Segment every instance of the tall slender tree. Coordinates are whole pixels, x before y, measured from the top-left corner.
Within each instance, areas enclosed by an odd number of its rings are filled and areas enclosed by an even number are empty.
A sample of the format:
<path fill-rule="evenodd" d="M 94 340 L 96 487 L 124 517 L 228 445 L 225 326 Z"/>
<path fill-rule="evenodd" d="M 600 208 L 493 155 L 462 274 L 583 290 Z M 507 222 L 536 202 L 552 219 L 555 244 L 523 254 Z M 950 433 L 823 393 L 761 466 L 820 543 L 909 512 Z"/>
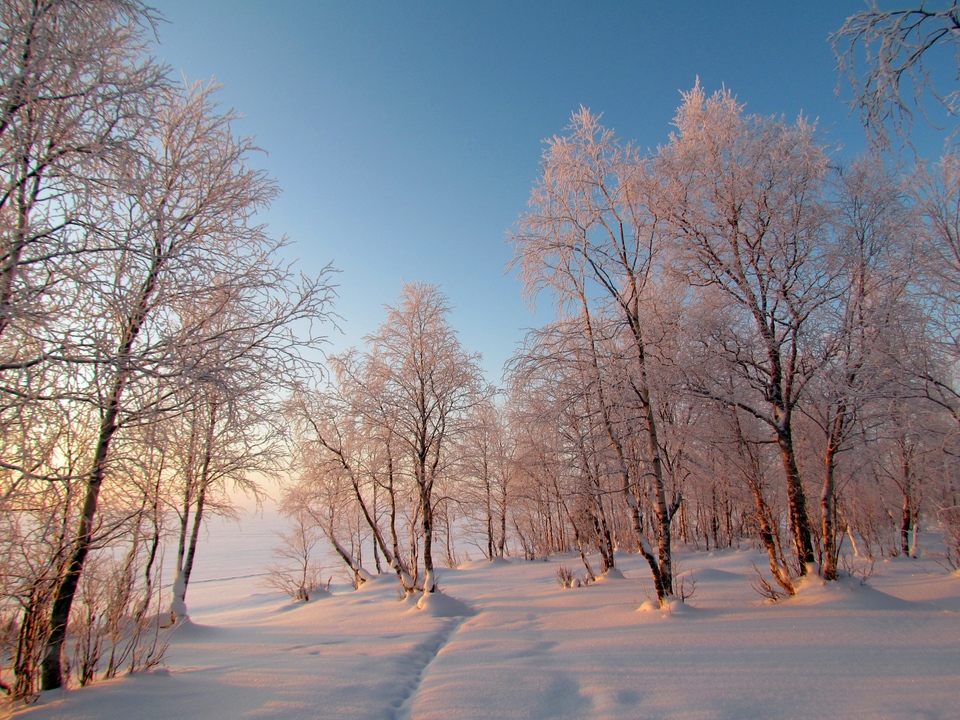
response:
<path fill-rule="evenodd" d="M 542 176 L 534 188 L 529 203 L 532 209 L 521 218 L 517 231 L 510 236 L 527 295 L 533 300 L 542 289 L 550 289 L 559 309 L 580 320 L 594 360 L 591 381 L 609 443 L 617 455 L 620 470 L 622 495 L 631 509 L 638 546 L 650 562 L 658 599 L 663 603 L 673 592 L 671 523 L 679 502 L 679 494 L 670 499 L 662 465 L 663 446 L 659 433 L 652 386 L 644 302 L 663 259 L 665 222 L 659 184 L 648 162 L 630 145 L 621 143 L 612 131 L 600 125 L 600 117 L 582 107 L 573 117 L 566 136 L 549 139 L 542 164 Z M 655 501 L 657 550 L 655 559 L 644 536 L 638 503 L 638 480 L 628 463 L 624 432 L 613 420 L 612 394 L 598 361 L 599 324 L 601 315 L 628 338 L 629 378 L 627 385 L 640 409 L 640 422 L 646 441 L 646 458 Z"/>
<path fill-rule="evenodd" d="M 382 376 L 385 403 L 396 410 L 398 440 L 405 447 L 419 499 L 419 511 L 423 533 L 424 591 L 429 593 L 437 589 L 433 557 L 435 493 L 438 481 L 448 466 L 454 438 L 465 431 L 470 411 L 490 397 L 492 390 L 484 382 L 478 356 L 470 354 L 463 349 L 449 320 L 450 307 L 446 298 L 434 285 L 404 284 L 398 304 L 387 308 L 387 319 L 367 340 Z"/>
<path fill-rule="evenodd" d="M 675 121 L 677 131 L 660 154 L 661 169 L 671 184 L 671 221 L 683 252 L 678 269 L 692 285 L 713 290 L 701 299 L 723 302 L 724 323 L 714 325 L 720 333 L 706 349 L 723 354 L 751 392 L 730 395 L 728 383 L 711 381 L 696 383 L 698 392 L 754 415 L 769 427 L 780 451 L 788 495 L 794 550 L 800 574 L 815 558 L 811 527 L 794 438 L 794 413 L 808 381 L 820 365 L 807 338 L 815 325 L 815 315 L 831 297 L 831 272 L 825 253 L 829 224 L 823 198 L 828 156 L 816 141 L 813 128 L 802 120 L 791 126 L 779 120 L 747 115 L 728 90 L 708 96 L 699 85 L 686 94 Z"/>

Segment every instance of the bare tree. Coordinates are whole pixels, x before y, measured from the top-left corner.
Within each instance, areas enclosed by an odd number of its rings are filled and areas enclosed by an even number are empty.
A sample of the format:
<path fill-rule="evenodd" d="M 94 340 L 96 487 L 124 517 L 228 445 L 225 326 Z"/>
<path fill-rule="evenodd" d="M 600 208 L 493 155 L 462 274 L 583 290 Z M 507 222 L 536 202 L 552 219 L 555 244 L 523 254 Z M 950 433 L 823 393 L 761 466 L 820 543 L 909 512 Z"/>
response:
<path fill-rule="evenodd" d="M 126 169 L 126 177 L 100 207 L 102 220 L 96 231 L 116 245 L 118 252 L 97 258 L 94 270 L 99 283 L 91 283 L 93 308 L 101 307 L 100 335 L 89 338 L 97 356 L 97 406 L 102 410 L 95 450 L 84 479 L 85 497 L 74 536 L 69 568 L 59 584 L 51 611 L 51 630 L 44 659 L 43 686 L 51 689 L 63 683 L 60 657 L 73 598 L 91 543 L 101 489 L 110 470 L 111 448 L 115 434 L 127 418 L 163 410 L 141 402 L 154 397 L 137 389 L 140 378 L 165 378 L 172 388 L 194 375 L 193 357 L 184 357 L 175 341 L 191 331 L 201 335 L 209 317 L 194 312 L 202 306 L 216 313 L 218 299 L 229 298 L 272 315 L 271 304 L 292 305 L 287 317 L 323 316 L 324 280 L 309 281 L 303 288 L 290 288 L 286 270 L 273 258 L 279 246 L 250 217 L 276 194 L 272 181 L 245 165 L 252 143 L 234 138 L 230 128 L 232 116 L 215 113 L 211 87 L 194 86 L 183 92 L 167 93 L 158 109 L 155 129 Z M 259 268 L 268 268 L 273 285 L 250 285 L 250 277 L 263 277 Z M 188 325 L 178 328 L 173 317 Z"/>
<path fill-rule="evenodd" d="M 180 524 L 171 612 L 176 616 L 187 615 L 185 596 L 198 544 L 201 525 L 207 513 L 233 515 L 234 509 L 228 490 L 241 491 L 260 501 L 260 492 L 255 478 L 276 477 L 285 463 L 287 447 L 283 440 L 282 397 L 318 368 L 299 354 L 301 342 L 291 331 L 295 322 L 321 318 L 330 300 L 330 287 L 310 282 L 298 287 L 283 266 L 273 265 L 265 257 L 262 262 L 248 269 L 240 282 L 222 287 L 220 292 L 191 308 L 192 314 L 184 316 L 183 335 L 176 343 L 189 370 L 186 383 L 181 383 L 164 408 L 160 421 L 170 426 L 174 445 L 169 454 L 177 476 L 173 481 L 177 498 L 172 503 Z"/>
<path fill-rule="evenodd" d="M 620 471 L 621 465 L 634 466 L 634 457 L 625 455 L 621 458 L 611 445 L 595 392 L 597 366 L 592 355 L 595 349 L 581 332 L 581 324 L 573 319 L 554 323 L 528 334 L 523 349 L 514 355 L 509 366 L 518 412 L 523 412 L 526 423 L 542 426 L 545 434 L 537 441 L 539 453 L 551 455 L 551 482 L 547 485 L 559 510 L 561 522 L 569 528 L 585 566 L 589 581 L 596 577 L 586 558 L 586 550 L 598 550 L 601 556 L 601 572 L 605 573 L 615 566 L 614 545 L 608 514 L 610 497 L 620 494 L 622 482 Z M 656 558 L 647 551 L 647 560 L 656 566 Z M 619 481 L 611 488 L 608 478 Z"/>
<path fill-rule="evenodd" d="M 296 601 L 308 602 L 320 586 L 322 567 L 318 565 L 313 556 L 314 550 L 319 540 L 318 529 L 300 505 L 289 509 L 286 513 L 293 525 L 288 533 L 278 533 L 281 544 L 274 549 L 274 553 L 282 563 L 270 567 L 265 581 L 267 585 L 288 594 Z"/>
<path fill-rule="evenodd" d="M 509 451 L 502 409 L 493 402 L 488 402 L 477 407 L 471 415 L 470 427 L 458 447 L 462 460 L 456 473 L 465 475 L 461 482 L 466 492 L 461 492 L 462 502 L 471 514 L 479 512 L 484 554 L 490 560 L 504 555 L 506 542 L 509 487 Z"/>
<path fill-rule="evenodd" d="M 290 491 L 324 528 L 337 553 L 359 578 L 363 571 L 354 555 L 337 538 L 333 508 L 350 504 L 369 531 L 377 563 L 381 554 L 397 575 L 405 591 L 435 591 L 434 543 L 437 532 L 437 506 L 447 498 L 439 491 L 446 478 L 456 472 L 455 453 L 469 429 L 473 410 L 489 401 L 493 391 L 484 384 L 477 357 L 464 351 L 447 317 L 450 310 L 445 297 L 433 285 L 404 284 L 398 306 L 387 306 L 387 320 L 367 339 L 367 352 L 353 351 L 331 358 L 335 377 L 325 392 L 300 392 L 291 410 L 296 426 L 300 480 Z M 404 558 L 400 538 L 405 529 L 409 538 L 409 554 Z M 418 573 L 422 541 L 424 576 Z"/>
<path fill-rule="evenodd" d="M 172 462 L 162 446 L 173 421 L 190 417 L 191 389 L 203 388 L 217 407 L 205 450 L 207 481 L 239 476 L 236 447 L 263 447 L 267 396 L 306 367 L 293 323 L 326 318 L 329 289 L 325 273 L 299 281 L 277 257 L 284 243 L 272 240 L 252 218 L 277 192 L 271 180 L 246 165 L 254 144 L 232 135 L 232 113 L 217 111 L 213 87 L 175 88 L 164 67 L 152 60 L 148 37 L 158 16 L 137 0 L 15 2 L 0 7 L 0 428 L 0 517 L 4 555 L 21 541 L 22 556 L 0 571 L 0 582 L 21 604 L 21 650 L 16 656 L 16 694 L 26 697 L 35 691 L 42 645 L 42 686 L 55 688 L 65 681 L 61 661 L 71 610 L 88 556 L 105 545 L 131 548 L 122 567 L 123 587 L 141 589 L 116 606 L 144 618 L 157 589 L 154 576 Z M 255 386 L 260 377 L 258 401 L 238 391 Z M 249 409 L 258 402 L 263 412 L 255 416 Z M 143 657 L 134 644 L 131 657 Z M 229 423 L 231 438 L 220 432 Z"/>
<path fill-rule="evenodd" d="M 0 11 L 0 232 L 0 335 L 3 339 L 2 369 L 12 370 L 37 361 L 56 349 L 55 338 L 43 334 L 44 321 L 56 317 L 70 298 L 54 281 L 61 263 L 71 266 L 76 255 L 98 250 L 85 242 L 81 226 L 88 221 L 86 205 L 104 177 L 97 165 L 120 163 L 129 149 L 129 141 L 143 132 L 157 90 L 167 84 L 164 67 L 149 60 L 143 30 L 155 21 L 151 10 L 136 0 L 110 0 L 95 4 L 66 0 L 42 2 L 8 1 Z"/>
<path fill-rule="evenodd" d="M 917 269 L 928 311 L 926 315 L 927 327 L 936 357 L 942 358 L 941 364 L 954 364 L 960 357 L 960 227 L 960 156 L 948 154 L 938 163 L 918 168 L 909 189 L 918 211 L 921 230 Z M 926 396 L 949 412 L 960 422 L 960 393 L 950 377 L 936 372 L 937 360 L 927 365 L 922 358 L 916 357 L 918 364 L 913 374 L 923 380 Z"/>
<path fill-rule="evenodd" d="M 89 407 L 74 401 L 80 387 L 89 387 L 90 373 L 75 362 L 77 329 L 86 326 L 84 294 L 87 264 L 107 248 L 89 231 L 94 222 L 93 199 L 104 190 L 149 124 L 154 97 L 166 87 L 165 68 L 149 59 L 144 31 L 154 23 L 153 12 L 137 1 L 92 3 L 54 0 L 47 2 L 9 2 L 0 7 L 0 424 L 4 441 L 0 464 L 3 486 L 0 510 L 8 527 L 18 526 L 17 514 L 29 508 L 32 541 L 22 548 L 28 564 L 45 556 L 43 577 L 23 575 L 15 582 L 25 592 L 16 667 L 15 695 L 28 697 L 35 689 L 38 639 L 47 635 L 51 594 L 64 568 L 70 539 L 65 527 L 74 522 L 81 464 L 87 461 L 88 435 L 69 426 L 90 419 Z M 18 534 L 5 537 L 15 548 Z"/>
<path fill-rule="evenodd" d="M 821 512 L 822 575 L 826 579 L 836 579 L 843 528 L 838 521 L 838 465 L 841 454 L 861 444 L 866 431 L 886 409 L 876 401 L 898 394 L 892 364 L 887 361 L 889 347 L 895 347 L 901 338 L 894 331 L 902 316 L 900 308 L 912 279 L 908 266 L 912 253 L 906 242 L 912 217 L 896 177 L 875 158 L 861 159 L 838 173 L 835 197 L 833 201 L 835 231 L 834 246 L 839 283 L 847 289 L 824 315 L 823 351 L 819 354 L 825 359 L 801 408 L 823 435 L 822 459 L 824 478 L 820 500 Z"/>
<path fill-rule="evenodd" d="M 793 127 L 776 120 L 747 116 L 728 90 L 707 97 L 699 84 L 685 96 L 675 121 L 678 131 L 660 154 L 663 170 L 672 183 L 671 218 L 684 252 L 678 269 L 694 287 L 702 287 L 701 308 L 720 301 L 722 320 L 713 326 L 717 334 L 704 349 L 722 354 L 745 382 L 732 397 L 728 382 L 694 382 L 696 391 L 741 409 L 767 424 L 781 453 L 789 499 L 791 530 L 800 573 L 815 559 L 809 516 L 794 441 L 793 416 L 805 386 L 819 365 L 806 341 L 816 313 L 830 297 L 831 272 L 823 251 L 828 226 L 822 198 L 827 156 L 816 143 L 812 128 L 801 120 Z M 749 387 L 749 396 L 739 393 Z"/>
<path fill-rule="evenodd" d="M 633 514 L 637 543 L 649 561 L 654 558 L 642 531 L 636 491 L 627 460 L 623 434 L 614 421 L 611 393 L 605 385 L 597 353 L 599 315 L 609 310 L 609 318 L 629 339 L 630 376 L 627 385 L 639 407 L 657 516 L 657 557 L 650 564 L 660 602 L 674 593 L 671 553 L 671 522 L 679 504 L 679 494 L 668 500 L 662 465 L 662 452 L 650 379 L 649 349 L 642 309 L 645 294 L 662 264 L 664 219 L 660 206 L 660 194 L 656 178 L 650 174 L 650 164 L 629 145 L 622 145 L 612 131 L 600 125 L 599 117 L 583 107 L 573 117 L 568 136 L 549 139 L 542 164 L 543 175 L 531 194 L 530 204 L 533 209 L 521 219 L 518 231 L 509 237 L 516 247 L 514 264 L 519 264 L 527 295 L 532 299 L 545 287 L 553 293 L 559 307 L 582 321 L 593 359 L 591 383 L 608 439 L 619 460 L 623 496 Z"/>
<path fill-rule="evenodd" d="M 431 593 L 437 588 L 433 559 L 435 490 L 440 474 L 449 462 L 447 455 L 454 437 L 464 430 L 469 412 L 490 397 L 492 391 L 483 381 L 478 356 L 467 353 L 462 347 L 448 319 L 450 308 L 446 299 L 435 286 L 423 284 L 404 284 L 398 305 L 387 307 L 387 319 L 367 340 L 382 378 L 385 403 L 396 411 L 396 435 L 406 452 L 419 498 L 419 512 L 423 536 L 424 592 Z"/>
<path fill-rule="evenodd" d="M 285 495 L 289 507 L 304 507 L 323 530 L 336 551 L 359 581 L 362 575 L 360 565 L 338 540 L 335 518 L 342 506 L 355 505 L 371 533 L 376 561 L 381 553 L 406 592 L 412 592 L 416 585 L 416 568 L 410 566 L 400 549 L 399 521 L 406 498 L 403 458 L 397 451 L 400 444 L 394 433 L 396 419 L 394 411 L 385 404 L 380 376 L 371 374 L 372 369 L 358 353 L 351 351 L 344 355 L 330 357 L 335 374 L 328 388 L 320 393 L 302 390 L 295 395 L 289 412 L 295 427 L 296 464 L 300 477 Z M 387 505 L 385 520 L 378 506 L 378 499 Z M 331 501 L 324 507 L 325 498 Z"/>

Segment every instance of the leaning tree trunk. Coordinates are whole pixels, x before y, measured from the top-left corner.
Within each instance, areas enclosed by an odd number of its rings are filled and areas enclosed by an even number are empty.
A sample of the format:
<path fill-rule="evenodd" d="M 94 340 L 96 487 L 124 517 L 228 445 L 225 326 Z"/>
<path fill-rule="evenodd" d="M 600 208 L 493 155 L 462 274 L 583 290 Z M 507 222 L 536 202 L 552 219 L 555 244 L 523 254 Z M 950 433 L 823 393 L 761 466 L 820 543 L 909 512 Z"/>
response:
<path fill-rule="evenodd" d="M 214 436 L 217 419 L 218 402 L 214 399 L 209 402 L 209 417 L 204 419 L 207 424 L 203 458 L 201 464 L 193 521 L 188 544 L 184 547 L 184 532 L 181 530 L 177 569 L 170 609 L 172 618 L 188 618 L 188 613 L 185 598 L 195 559 L 199 538 L 199 534 L 204 518 L 206 493 L 211 482 L 210 469 L 213 453 Z M 185 490 L 186 500 L 185 507 L 189 509 L 190 486 Z M 186 525 L 188 515 L 185 511 L 184 520 Z"/>
<path fill-rule="evenodd" d="M 43 690 L 57 689 L 63 685 L 61 658 L 71 607 L 92 541 L 100 491 L 104 477 L 111 443 L 118 428 L 118 417 L 124 390 L 131 374 L 130 361 L 133 348 L 150 308 L 150 303 L 167 256 L 163 245 L 157 241 L 153 250 L 152 264 L 137 297 L 137 302 L 131 315 L 126 318 L 116 356 L 119 367 L 105 405 L 105 411 L 102 417 L 92 466 L 86 482 L 86 492 L 72 552 L 66 572 L 57 589 L 51 611 L 50 632 L 45 647 L 41 673 L 41 686 Z"/>
<path fill-rule="evenodd" d="M 825 477 L 821 500 L 823 547 L 823 554 L 822 577 L 826 580 L 836 580 L 838 576 L 838 548 L 836 528 L 836 505 L 835 472 L 837 446 L 832 433 L 825 453 Z"/>
<path fill-rule="evenodd" d="M 63 678 L 61 658 L 67 630 L 67 625 L 73 601 L 90 547 L 93 541 L 94 523 L 110 445 L 117 428 L 118 404 L 127 377 L 122 372 L 115 381 L 100 428 L 92 470 L 88 476 L 85 496 L 73 549 L 66 572 L 58 585 L 51 610 L 50 621 L 50 631 L 45 646 L 41 669 L 41 690 L 57 689 L 63 685 Z"/>
<path fill-rule="evenodd" d="M 751 449 L 745 436 L 736 409 L 731 413 L 739 451 L 744 461 L 746 481 L 754 497 L 756 517 L 759 527 L 760 540 L 766 550 L 772 575 L 779 586 L 790 596 L 795 594 L 796 590 L 790 575 L 789 568 L 784 559 L 777 529 L 772 513 L 763 493 L 763 473 L 756 455 Z"/>
<path fill-rule="evenodd" d="M 199 537 L 199 533 L 203 520 L 205 505 L 206 486 L 202 483 L 198 491 L 189 539 L 185 547 L 181 547 L 178 553 L 178 566 L 173 588 L 173 597 L 171 601 L 170 610 L 172 617 L 179 619 L 189 617 L 185 600 L 187 588 L 194 564 Z"/>

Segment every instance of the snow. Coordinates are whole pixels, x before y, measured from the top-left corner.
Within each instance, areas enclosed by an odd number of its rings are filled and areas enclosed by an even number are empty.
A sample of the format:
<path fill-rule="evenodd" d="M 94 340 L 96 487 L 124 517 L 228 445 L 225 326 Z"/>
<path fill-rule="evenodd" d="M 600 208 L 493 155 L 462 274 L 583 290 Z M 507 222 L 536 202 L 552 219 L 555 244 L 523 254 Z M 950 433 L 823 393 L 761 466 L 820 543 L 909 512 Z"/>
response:
<path fill-rule="evenodd" d="M 468 617 L 476 613 L 465 603 L 447 594 L 434 592 L 421 595 L 416 604 L 417 610 L 438 618 Z"/>
<path fill-rule="evenodd" d="M 900 558 L 878 563 L 866 586 L 855 578 L 827 584 L 814 577 L 802 581 L 797 597 L 770 605 L 751 588 L 752 564 L 763 567 L 764 557 L 751 550 L 710 553 L 679 551 L 681 572 L 697 581 L 694 597 L 661 610 L 651 603 L 649 573 L 641 557 L 617 554 L 622 579 L 607 578 L 580 588 L 560 589 L 555 574 L 559 563 L 573 567 L 579 558 L 567 557 L 549 561 L 470 562 L 438 572 L 439 593 L 401 598 L 395 576 L 376 577 L 355 591 L 335 576 L 331 594 L 301 605 L 263 587 L 251 556 L 272 562 L 259 530 L 239 532 L 236 525 L 223 525 L 200 550 L 196 578 L 187 595 L 192 620 L 175 630 L 164 668 L 74 690 L 46 693 L 34 704 L 13 712 L 26 720 L 220 718 L 389 718 L 397 720 L 520 718 L 664 718 L 691 720 L 826 718 L 946 719 L 960 716 L 960 579 L 928 560 Z"/>

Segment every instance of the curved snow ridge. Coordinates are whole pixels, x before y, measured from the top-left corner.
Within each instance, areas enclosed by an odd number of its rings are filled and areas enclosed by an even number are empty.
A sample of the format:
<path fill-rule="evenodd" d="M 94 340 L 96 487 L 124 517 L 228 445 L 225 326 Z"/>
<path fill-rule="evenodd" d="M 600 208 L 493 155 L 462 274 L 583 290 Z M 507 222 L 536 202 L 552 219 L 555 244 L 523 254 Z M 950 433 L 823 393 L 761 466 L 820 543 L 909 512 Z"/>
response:
<path fill-rule="evenodd" d="M 735 580 L 742 582 L 747 577 L 742 573 L 717 568 L 705 567 L 701 567 L 677 574 L 677 578 L 684 577 L 688 577 L 697 582 L 704 581 L 714 582 Z"/>
<path fill-rule="evenodd" d="M 405 687 L 405 695 L 391 706 L 394 710 L 391 720 L 410 720 L 413 702 L 419 690 L 428 667 L 450 641 L 452 637 L 468 617 L 462 615 L 457 617 L 449 617 L 437 631 L 433 633 L 425 642 L 415 647 L 408 658 L 411 677 Z M 465 608 L 464 604 L 456 601 Z"/>
<path fill-rule="evenodd" d="M 202 624 L 194 622 L 188 617 L 180 619 L 171 630 L 171 640 L 177 642 L 187 642 L 208 641 L 214 638 L 222 637 L 229 634 L 228 630 L 218 626 Z"/>
<path fill-rule="evenodd" d="M 854 578 L 844 577 L 830 583 L 815 575 L 809 575 L 800 581 L 797 594 L 783 601 L 782 605 L 799 606 L 824 606 L 835 609 L 854 610 L 899 611 L 917 609 L 925 609 L 921 605 L 890 595 Z"/>

